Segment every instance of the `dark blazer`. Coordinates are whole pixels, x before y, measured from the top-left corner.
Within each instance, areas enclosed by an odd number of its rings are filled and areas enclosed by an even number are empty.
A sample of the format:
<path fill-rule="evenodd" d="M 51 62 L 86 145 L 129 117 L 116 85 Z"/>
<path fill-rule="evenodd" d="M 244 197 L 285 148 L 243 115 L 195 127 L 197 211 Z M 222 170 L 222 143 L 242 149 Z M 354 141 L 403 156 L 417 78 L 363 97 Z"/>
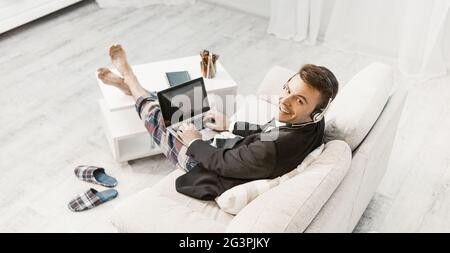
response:
<path fill-rule="evenodd" d="M 324 127 L 324 119 L 320 122 L 302 127 L 290 128 L 280 127 L 264 133 L 264 130 L 274 122 L 261 126 L 243 122 L 235 123 L 233 134 L 245 137 L 233 143 L 232 147 L 220 148 L 215 148 L 205 141 L 197 140 L 190 145 L 186 153 L 199 163 L 192 170 L 176 179 L 176 190 L 186 195 L 203 200 L 212 200 L 234 186 L 258 179 L 272 179 L 280 176 L 296 168 L 304 159 L 307 155 L 323 143 Z"/>

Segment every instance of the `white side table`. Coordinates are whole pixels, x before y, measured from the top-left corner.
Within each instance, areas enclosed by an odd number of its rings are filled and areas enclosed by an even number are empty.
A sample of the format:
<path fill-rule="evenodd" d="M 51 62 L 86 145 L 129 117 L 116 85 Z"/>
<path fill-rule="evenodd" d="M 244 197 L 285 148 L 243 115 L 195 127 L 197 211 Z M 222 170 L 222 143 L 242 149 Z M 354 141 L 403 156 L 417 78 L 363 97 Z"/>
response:
<path fill-rule="evenodd" d="M 154 155 L 161 153 L 159 149 L 153 142 L 143 123 L 139 118 L 134 107 L 135 103 L 132 97 L 124 95 L 121 91 L 114 87 L 104 84 L 98 79 L 98 83 L 104 98 L 99 100 L 99 104 L 101 109 L 105 134 L 114 157 L 118 161 L 127 161 Z M 201 77 L 200 66 L 200 56 L 188 57 L 134 66 L 133 69 L 141 84 L 144 88 L 150 91 L 157 91 L 165 89 L 169 87 L 165 74 L 166 72 L 177 71 L 188 71 L 192 79 Z M 216 96 L 220 97 L 226 104 L 217 103 L 216 108 L 227 113 L 228 115 L 232 115 L 235 110 L 235 102 L 233 98 L 237 95 L 237 85 L 220 63 L 217 63 L 217 76 L 213 79 L 205 79 L 205 86 L 212 105 Z"/>

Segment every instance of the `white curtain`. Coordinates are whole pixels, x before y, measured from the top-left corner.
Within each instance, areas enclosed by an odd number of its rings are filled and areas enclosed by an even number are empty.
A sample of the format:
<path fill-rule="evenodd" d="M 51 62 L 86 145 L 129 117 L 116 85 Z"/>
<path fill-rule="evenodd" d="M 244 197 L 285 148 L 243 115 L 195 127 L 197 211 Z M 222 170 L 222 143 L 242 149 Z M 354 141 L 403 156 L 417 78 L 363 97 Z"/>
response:
<path fill-rule="evenodd" d="M 445 53 L 450 48 L 450 45 L 444 44 L 444 36 L 449 32 L 450 28 L 447 21 L 450 5 L 450 0 L 328 0 L 326 3 L 332 2 L 329 20 L 324 24 L 324 17 L 318 19 L 322 26 L 327 26 L 322 30 L 325 44 L 329 45 L 330 47 L 364 54 L 386 57 L 395 61 L 398 68 L 405 76 L 425 79 L 446 74 L 449 62 L 446 60 Z M 289 2 L 275 0 L 272 1 L 272 6 L 276 11 L 272 11 L 269 32 L 288 39 L 296 33 L 290 29 L 293 25 L 292 19 L 289 16 L 285 19 L 282 15 L 282 8 L 292 15 L 293 10 L 299 7 L 295 4 L 311 2 L 307 0 L 291 0 Z M 323 13 L 323 6 L 327 6 L 321 2 L 322 12 L 304 7 L 301 11 L 297 11 L 297 15 L 305 16 L 309 12 L 309 16 L 316 16 L 317 13 Z M 303 21 L 303 30 L 305 26 L 308 31 L 317 31 L 317 24 L 312 25 L 312 23 Z M 313 40 L 318 38 L 310 36 L 309 39 Z M 301 27 L 296 23 L 295 27 Z"/>
<path fill-rule="evenodd" d="M 139 8 L 152 5 L 159 4 L 173 5 L 182 4 L 188 3 L 191 4 L 195 3 L 195 0 L 96 0 L 96 1 L 101 8 L 109 8 L 118 7 L 129 8 L 127 7 Z"/>
<path fill-rule="evenodd" d="M 269 23 L 268 32 L 275 35 L 279 38 L 284 39 L 292 39 L 296 41 L 303 41 L 309 44 L 315 44 L 319 34 L 322 9 L 322 0 L 271 0 L 271 18 Z"/>

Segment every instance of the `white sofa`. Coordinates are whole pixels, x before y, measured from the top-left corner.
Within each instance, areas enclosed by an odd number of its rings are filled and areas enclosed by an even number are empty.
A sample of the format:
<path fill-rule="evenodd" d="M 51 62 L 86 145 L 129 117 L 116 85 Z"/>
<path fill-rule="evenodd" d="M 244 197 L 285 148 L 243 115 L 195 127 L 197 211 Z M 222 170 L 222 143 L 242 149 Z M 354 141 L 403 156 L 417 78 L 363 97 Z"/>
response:
<path fill-rule="evenodd" d="M 176 170 L 153 187 L 143 190 L 126 200 L 116 208 L 111 220 L 119 232 L 352 232 L 365 210 L 385 173 L 399 121 L 407 94 L 405 90 L 396 90 L 385 105 L 380 108 L 381 113 L 364 133 L 364 139 L 356 146 L 349 135 L 349 145 L 337 140 L 328 142 L 322 154 L 305 172 L 270 190 L 259 196 L 236 215 L 227 214 L 213 201 L 201 201 L 176 193 L 174 180 L 184 172 Z M 247 99 L 245 108 L 239 108 L 235 118 L 257 122 L 269 119 L 276 108 L 273 104 L 261 99 Z M 260 87 L 258 95 L 277 94 L 281 85 L 292 72 L 276 66 L 267 75 Z M 389 69 L 377 63 L 362 71 L 356 81 L 376 85 L 389 79 L 376 79 Z M 257 106 L 273 109 L 254 111 Z"/>

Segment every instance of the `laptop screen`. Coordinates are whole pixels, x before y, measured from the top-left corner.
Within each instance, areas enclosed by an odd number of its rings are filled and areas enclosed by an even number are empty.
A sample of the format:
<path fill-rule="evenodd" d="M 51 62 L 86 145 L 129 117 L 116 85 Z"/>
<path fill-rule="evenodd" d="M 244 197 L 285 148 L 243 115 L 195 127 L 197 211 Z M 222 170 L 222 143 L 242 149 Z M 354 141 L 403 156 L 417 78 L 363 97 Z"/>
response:
<path fill-rule="evenodd" d="M 158 93 L 158 98 L 165 125 L 167 127 L 177 123 L 188 119 L 208 111 L 210 110 L 209 104 L 203 78 L 199 78 L 159 92 Z"/>

